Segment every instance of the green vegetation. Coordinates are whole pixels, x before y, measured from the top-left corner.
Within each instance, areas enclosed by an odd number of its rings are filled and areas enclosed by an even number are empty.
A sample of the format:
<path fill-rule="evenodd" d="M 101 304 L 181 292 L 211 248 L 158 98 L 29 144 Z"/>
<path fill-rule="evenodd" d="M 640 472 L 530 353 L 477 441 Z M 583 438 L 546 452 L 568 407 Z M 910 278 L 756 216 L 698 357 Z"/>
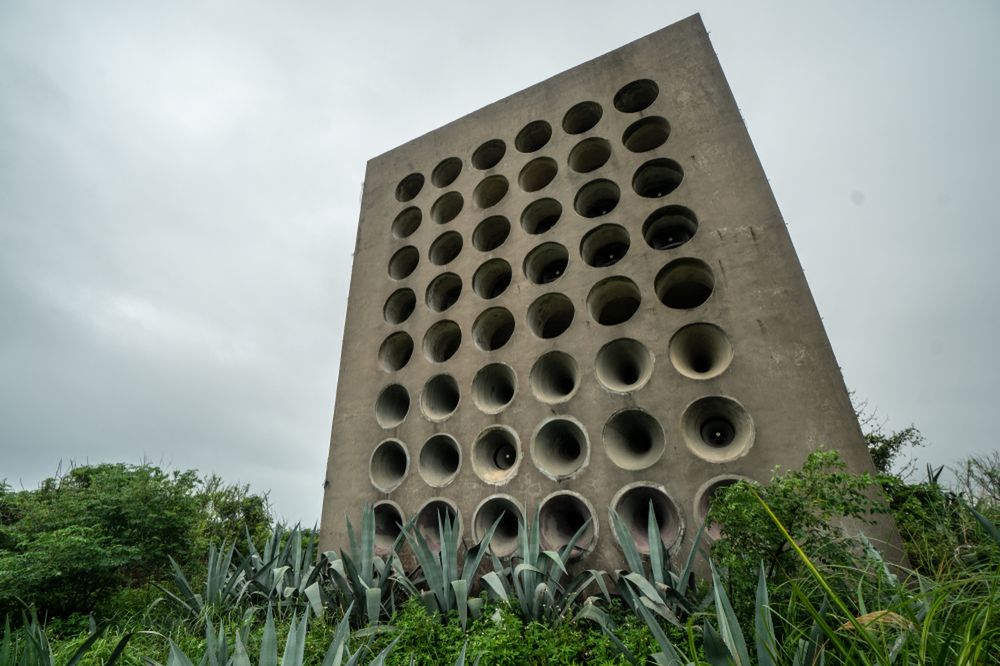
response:
<path fill-rule="evenodd" d="M 917 481 L 891 471 L 901 452 L 921 440 L 915 432 L 870 435 L 869 446 L 882 447 L 878 477 L 850 474 L 834 452 L 816 452 L 801 469 L 776 473 L 769 484 L 735 483 L 716 494 L 708 518 L 723 528 L 713 542 L 702 525 L 692 555 L 673 562 L 651 510 L 645 553 L 616 515 L 611 520 L 623 548 L 625 568 L 612 572 L 576 570 L 572 562 L 575 539 L 558 552 L 542 550 L 537 519 L 522 524 L 516 554 L 502 561 L 481 544 L 466 546 L 445 516 L 432 540 L 407 525 L 388 556 L 374 554 L 374 517 L 369 507 L 342 552 L 319 552 L 313 531 L 272 525 L 266 497 L 191 472 L 167 473 L 153 466 L 102 465 L 77 468 L 49 480 L 37 490 L 15 492 L 0 484 L 0 615 L 7 617 L 0 640 L 0 666 L 47 664 L 283 665 L 314 664 L 663 664 L 1000 664 L 1000 456 L 964 460 L 949 488 L 943 486 L 940 469 Z M 873 520 L 895 519 L 910 561 L 910 569 L 891 568 L 860 532 Z M 419 566 L 409 571 L 396 554 L 407 548 Z"/>

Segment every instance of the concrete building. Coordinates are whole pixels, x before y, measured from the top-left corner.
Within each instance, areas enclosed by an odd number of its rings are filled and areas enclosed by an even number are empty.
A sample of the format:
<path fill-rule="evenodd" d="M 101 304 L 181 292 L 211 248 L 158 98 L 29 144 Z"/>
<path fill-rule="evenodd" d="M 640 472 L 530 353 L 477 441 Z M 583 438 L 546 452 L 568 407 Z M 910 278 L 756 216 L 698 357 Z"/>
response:
<path fill-rule="evenodd" d="M 741 476 L 766 481 L 775 467 L 796 468 L 817 447 L 838 449 L 854 471 L 873 470 L 852 406 L 787 230 L 701 20 L 696 15 L 481 109 L 369 161 L 366 172 L 332 432 L 322 524 L 323 548 L 346 544 L 345 517 L 356 523 L 364 503 L 376 504 L 379 550 L 391 544 L 401 522 L 412 517 L 431 539 L 441 510 L 457 515 L 466 542 L 474 542 L 498 516 L 504 516 L 492 545 L 497 554 L 508 555 L 516 546 L 517 517 L 540 515 L 544 545 L 557 549 L 589 518 L 591 522 L 578 553 L 581 567 L 613 569 L 622 565 L 607 511 L 613 505 L 644 542 L 648 507 L 652 500 L 666 543 L 682 551 L 688 547 L 715 490 Z"/>

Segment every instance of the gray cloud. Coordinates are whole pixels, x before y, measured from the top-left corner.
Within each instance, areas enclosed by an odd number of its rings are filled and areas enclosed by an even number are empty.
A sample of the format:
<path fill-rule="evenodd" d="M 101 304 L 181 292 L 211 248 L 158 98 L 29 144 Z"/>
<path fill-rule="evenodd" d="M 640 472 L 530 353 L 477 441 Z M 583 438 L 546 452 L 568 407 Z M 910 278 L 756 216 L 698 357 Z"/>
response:
<path fill-rule="evenodd" d="M 915 420 L 933 442 L 925 457 L 938 463 L 996 447 L 981 427 L 995 392 L 998 272 L 990 255 L 999 242 L 994 158 L 1000 151 L 997 27 L 1000 9 L 986 1 L 954 5 L 919 3 L 751 6 L 719 3 L 507 3 L 502 11 L 472 4 L 384 3 L 344 8 L 317 2 L 292 7 L 255 3 L 3 3 L 0 12 L 0 343 L 0 477 L 31 487 L 63 461 L 147 460 L 224 475 L 269 490 L 281 515 L 308 523 L 317 520 L 364 161 L 472 110 L 699 10 L 709 29 L 787 221 L 849 385 L 899 426 Z"/>

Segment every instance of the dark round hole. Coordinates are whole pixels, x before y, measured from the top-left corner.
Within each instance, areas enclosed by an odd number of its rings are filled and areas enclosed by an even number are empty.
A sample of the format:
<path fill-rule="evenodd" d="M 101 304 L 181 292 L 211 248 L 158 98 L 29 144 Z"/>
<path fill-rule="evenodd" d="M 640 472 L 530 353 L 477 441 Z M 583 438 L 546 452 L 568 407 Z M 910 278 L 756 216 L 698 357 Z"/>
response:
<path fill-rule="evenodd" d="M 456 157 L 450 157 L 441 161 L 435 168 L 432 173 L 431 179 L 433 185 L 439 188 L 443 188 L 452 184 L 460 174 L 462 169 L 462 163 L 460 159 Z"/>
<path fill-rule="evenodd" d="M 507 179 L 503 176 L 499 175 L 494 175 L 486 178 L 479 183 L 476 187 L 473 194 L 473 198 L 475 205 L 481 209 L 487 209 L 497 204 L 508 192 L 509 186 Z"/>
<path fill-rule="evenodd" d="M 546 198 L 535 201 L 524 209 L 521 218 L 522 227 L 526 233 L 535 235 L 543 233 L 552 228 L 560 219 L 562 212 L 562 205 L 554 199 Z"/>
<path fill-rule="evenodd" d="M 579 134 L 586 132 L 593 128 L 600 120 L 603 114 L 603 109 L 599 103 L 592 101 L 585 101 L 575 105 L 568 110 L 563 119 L 562 125 L 565 132 L 572 135 Z"/>
<path fill-rule="evenodd" d="M 460 396 L 458 385 L 454 378 L 446 374 L 441 374 L 433 377 L 425 384 L 421 397 L 421 407 L 426 417 L 433 421 L 444 420 L 453 414 L 458 407 Z"/>
<path fill-rule="evenodd" d="M 623 143 L 628 150 L 638 153 L 649 151 L 663 145 L 668 139 L 670 132 L 670 126 L 666 119 L 658 116 L 654 116 L 641 119 L 631 124 L 625 131 L 622 138 Z"/>
<path fill-rule="evenodd" d="M 391 231 L 394 237 L 398 239 L 403 239 L 408 237 L 414 233 L 420 226 L 422 219 L 422 214 L 419 208 L 413 207 L 408 207 L 398 214 L 391 226 Z"/>
<path fill-rule="evenodd" d="M 631 318 L 638 309 L 641 303 L 641 297 L 637 286 L 632 280 L 619 276 L 605 279 L 599 282 L 591 289 L 587 299 L 587 304 L 592 318 L 600 324 L 609 326 L 623 323 Z"/>
<path fill-rule="evenodd" d="M 473 277 L 473 290 L 483 299 L 490 300 L 502 294 L 511 283 L 512 273 L 510 265 L 503 259 L 496 258 L 486 262 L 479 267 Z"/>
<path fill-rule="evenodd" d="M 529 153 L 534 152 L 542 148 L 550 140 L 552 132 L 551 124 L 543 120 L 537 120 L 527 124 L 518 134 L 515 140 L 515 146 L 517 150 L 523 153 Z"/>
<path fill-rule="evenodd" d="M 569 298 L 560 293 L 548 293 L 535 300 L 528 309 L 527 316 L 529 327 L 536 336 L 545 339 L 555 338 L 564 333 L 572 323 L 575 313 L 574 307 Z"/>
<path fill-rule="evenodd" d="M 655 211 L 647 218 L 642 227 L 643 237 L 651 248 L 659 250 L 676 248 L 684 244 L 694 236 L 698 227 L 698 222 L 693 212 L 686 208 L 679 206 L 666 206 Z"/>
<path fill-rule="evenodd" d="M 714 291 L 715 281 L 711 270 L 707 264 L 697 259 L 686 258 L 676 260 L 668 264 L 657 274 L 654 283 L 654 288 L 660 301 L 668 307 L 676 309 L 692 309 L 704 303 Z"/>
<path fill-rule="evenodd" d="M 417 196 L 422 189 L 425 179 L 423 175 L 419 173 L 412 173 L 401 180 L 396 189 L 395 195 L 398 201 L 403 202 L 408 202 Z"/>
<path fill-rule="evenodd" d="M 425 295 L 427 306 L 433 311 L 438 313 L 446 311 L 459 300 L 462 290 L 462 279 L 454 273 L 445 273 L 435 278 L 428 286 Z"/>
<path fill-rule="evenodd" d="M 666 158 L 658 158 L 649 161 L 640 166 L 635 173 L 632 183 L 634 191 L 642 197 L 651 198 L 659 198 L 671 193 L 680 185 L 683 178 L 683 170 L 677 162 Z"/>
<path fill-rule="evenodd" d="M 460 328 L 454 321 L 439 321 L 429 328 L 425 334 L 423 344 L 423 350 L 426 357 L 432 362 L 441 363 L 447 361 L 456 353 L 460 346 L 462 337 Z"/>
<path fill-rule="evenodd" d="M 659 90 L 655 82 L 649 79 L 640 79 L 625 85 L 616 93 L 613 103 L 616 109 L 624 113 L 633 113 L 641 111 L 650 106 L 658 96 Z"/>
<path fill-rule="evenodd" d="M 630 246 L 630 240 L 629 235 L 625 228 L 618 225 L 606 224 L 597 227 L 586 234 L 581 241 L 581 255 L 587 264 L 594 267 L 607 267 L 615 264 L 625 256 Z"/>
<path fill-rule="evenodd" d="M 604 179 L 600 179 L 589 182 L 582 187 L 577 194 L 574 201 L 574 207 L 581 216 L 588 218 L 595 218 L 611 212 L 617 205 L 620 198 L 620 189 L 614 182 Z"/>
<path fill-rule="evenodd" d="M 544 403 L 553 404 L 564 402 L 572 395 L 579 383 L 579 367 L 573 357 L 561 351 L 550 351 L 538 358 L 531 370 L 529 376 L 529 382 L 536 397 Z"/>
<path fill-rule="evenodd" d="M 505 217 L 499 216 L 492 216 L 482 221 L 476 228 L 473 234 L 472 241 L 474 247 L 481 252 L 489 252 L 501 246 L 508 238 L 510 231 L 510 223 Z"/>
<path fill-rule="evenodd" d="M 542 189 L 548 185 L 556 176 L 558 169 L 555 160 L 545 157 L 539 157 L 526 164 L 520 173 L 518 181 L 521 188 L 527 192 L 534 192 Z"/>
<path fill-rule="evenodd" d="M 474 321 L 472 331 L 473 339 L 478 348 L 484 351 L 494 351 L 503 347 L 512 337 L 515 327 L 515 322 L 512 314 L 504 308 L 496 307 L 485 311 Z"/>
<path fill-rule="evenodd" d="M 545 284 L 555 281 L 564 274 L 568 263 L 568 252 L 565 247 L 557 243 L 545 243 L 531 250 L 525 259 L 523 269 L 526 276 L 530 281 L 536 284 Z"/>
<path fill-rule="evenodd" d="M 392 334 L 385 339 L 380 347 L 378 355 L 380 364 L 383 369 L 389 372 L 394 372 L 399 370 L 407 364 L 411 357 L 413 349 L 413 342 L 411 337 L 406 333 L 401 331 Z"/>
<path fill-rule="evenodd" d="M 438 198 L 431 208 L 431 217 L 437 224 L 444 224 L 453 220 L 461 211 L 464 205 L 464 199 L 460 193 L 456 191 L 452 191 L 445 194 Z"/>
<path fill-rule="evenodd" d="M 432 244 L 429 250 L 429 258 L 432 264 L 437 265 L 444 265 L 449 263 L 458 256 L 463 246 L 462 236 L 458 232 L 450 231 L 439 236 Z"/>
<path fill-rule="evenodd" d="M 415 308 L 416 300 L 416 296 L 412 290 L 404 288 L 397 290 L 390 295 L 383 307 L 383 315 L 386 322 L 393 325 L 405 322 L 410 316 Z"/>
<path fill-rule="evenodd" d="M 487 170 L 492 168 L 498 164 L 506 153 L 506 145 L 502 140 L 494 139 L 483 143 L 474 152 L 472 158 L 472 163 L 475 168 L 481 170 Z"/>
<path fill-rule="evenodd" d="M 394 253 L 390 259 L 388 267 L 389 276 L 393 279 L 398 280 L 406 279 L 415 269 L 419 261 L 419 252 L 414 246 L 407 246 Z"/>
<path fill-rule="evenodd" d="M 597 137 L 591 137 L 580 142 L 571 150 L 568 160 L 570 168 L 579 173 L 588 173 L 605 165 L 611 154 L 611 145 L 607 140 Z"/>
<path fill-rule="evenodd" d="M 716 447 L 723 447 L 732 443 L 735 437 L 735 428 L 728 420 L 718 417 L 706 419 L 700 429 L 701 438 L 706 444 Z"/>

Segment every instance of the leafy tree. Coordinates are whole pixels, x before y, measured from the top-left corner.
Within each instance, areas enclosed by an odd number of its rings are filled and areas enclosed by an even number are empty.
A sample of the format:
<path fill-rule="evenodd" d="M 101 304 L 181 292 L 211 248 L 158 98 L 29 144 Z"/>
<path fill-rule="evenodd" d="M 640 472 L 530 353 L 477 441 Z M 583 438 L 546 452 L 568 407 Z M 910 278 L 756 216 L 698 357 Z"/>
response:
<path fill-rule="evenodd" d="M 38 489 L 15 492 L 0 484 L 0 617 L 28 602 L 50 616 L 90 611 L 121 588 L 139 586 L 166 575 L 170 556 L 186 567 L 202 556 L 209 541 L 242 541 L 248 529 L 253 537 L 267 532 L 271 520 L 266 497 L 252 494 L 247 486 L 227 486 L 216 475 L 201 481 L 195 471 L 165 471 L 150 464 L 128 465 L 119 463 L 76 467 L 43 481 Z"/>
<path fill-rule="evenodd" d="M 852 546 L 846 540 L 841 526 L 846 518 L 869 522 L 872 514 L 885 510 L 884 503 L 871 492 L 877 481 L 871 475 L 850 473 L 836 451 L 818 451 L 810 454 L 801 470 L 774 473 L 768 486 L 742 481 L 720 490 L 713 499 L 708 519 L 722 525 L 722 537 L 713 545 L 712 554 L 716 562 L 729 571 L 729 584 L 734 603 L 745 608 L 752 608 L 758 567 L 763 561 L 769 579 L 779 580 L 802 575 L 801 562 L 757 498 L 763 499 L 802 548 L 818 561 L 836 564 L 851 564 L 854 556 Z"/>

